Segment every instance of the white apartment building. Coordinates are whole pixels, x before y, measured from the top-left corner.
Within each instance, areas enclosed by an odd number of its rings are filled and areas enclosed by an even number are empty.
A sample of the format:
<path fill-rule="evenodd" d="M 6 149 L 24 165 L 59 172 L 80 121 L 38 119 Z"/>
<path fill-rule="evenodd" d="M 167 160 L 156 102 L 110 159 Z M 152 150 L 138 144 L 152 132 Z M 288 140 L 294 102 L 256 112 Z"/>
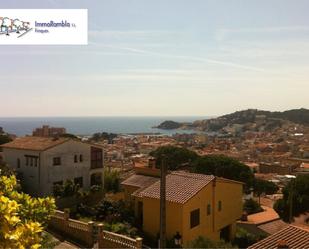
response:
<path fill-rule="evenodd" d="M 85 190 L 89 189 L 91 185 L 99 184 L 103 182 L 103 149 L 98 146 L 67 138 L 33 137 L 29 136 L 15 139 L 14 141 L 2 145 L 3 153 L 3 159 L 10 167 L 16 171 L 26 192 L 35 196 L 44 196 L 52 194 L 54 185 L 62 183 L 68 179 L 72 180 L 76 183 L 80 184 Z"/>

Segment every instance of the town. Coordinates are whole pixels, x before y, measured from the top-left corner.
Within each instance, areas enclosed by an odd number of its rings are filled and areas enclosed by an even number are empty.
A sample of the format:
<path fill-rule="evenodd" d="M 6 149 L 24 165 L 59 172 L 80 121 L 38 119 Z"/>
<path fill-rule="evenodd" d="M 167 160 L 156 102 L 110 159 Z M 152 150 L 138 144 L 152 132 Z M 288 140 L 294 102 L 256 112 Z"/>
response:
<path fill-rule="evenodd" d="M 6 133 L 1 127 L 0 132 L 1 150 L 0 154 L 1 172 L 1 181 L 17 181 L 18 187 L 12 188 L 28 194 L 41 203 L 45 202 L 46 207 L 36 213 L 45 214 L 41 219 L 44 241 L 51 244 L 51 248 L 76 248 L 80 247 L 95 248 L 233 248 L 303 248 L 309 247 L 309 125 L 305 122 L 294 122 L 277 119 L 281 125 L 273 125 L 268 129 L 264 127 L 275 120 L 259 115 L 254 109 L 241 112 L 241 116 L 256 114 L 250 121 L 240 124 L 228 123 L 215 133 L 199 131 L 184 134 L 180 128 L 174 135 L 152 134 L 118 134 L 103 132 L 86 137 L 67 133 L 66 127 L 51 127 L 47 125 L 34 129 L 32 135 L 20 137 Z M 2 184 L 0 190 L 3 194 L 10 190 L 8 184 Z M 220 117 L 207 122 L 221 122 Z"/>
<path fill-rule="evenodd" d="M 47 0 L 1 1 L 0 26 L 0 152 L 0 249 L 123 249 L 167 249 L 171 248 L 200 249 L 309 249 L 309 43 L 309 0 L 167 0 Z"/>

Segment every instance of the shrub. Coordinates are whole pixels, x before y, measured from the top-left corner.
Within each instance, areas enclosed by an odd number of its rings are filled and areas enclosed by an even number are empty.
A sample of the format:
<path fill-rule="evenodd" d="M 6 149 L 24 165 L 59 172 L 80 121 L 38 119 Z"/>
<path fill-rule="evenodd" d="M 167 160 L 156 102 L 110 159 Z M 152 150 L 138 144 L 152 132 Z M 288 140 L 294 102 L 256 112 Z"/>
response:
<path fill-rule="evenodd" d="M 233 246 L 229 243 L 227 243 L 223 241 L 222 240 L 217 242 L 215 241 L 213 241 L 205 237 L 199 236 L 198 238 L 188 243 L 188 246 L 185 248 L 233 248 Z"/>
<path fill-rule="evenodd" d="M 98 185 L 92 185 L 90 188 L 90 192 L 93 193 L 98 192 L 102 190 L 102 186 Z"/>
<path fill-rule="evenodd" d="M 261 236 L 258 236 L 250 233 L 245 230 L 246 229 L 241 228 L 237 228 L 236 234 L 234 240 L 233 239 L 233 244 L 235 244 L 240 248 L 246 248 L 251 245 L 255 243 L 265 237 Z"/>
<path fill-rule="evenodd" d="M 53 186 L 53 195 L 56 197 L 70 197 L 75 195 L 80 196 L 83 194 L 80 192 L 80 188 L 79 184 L 75 184 L 72 180 L 66 180 L 64 184 L 57 184 Z"/>
<path fill-rule="evenodd" d="M 49 218 L 55 208 L 55 204 L 53 198 L 33 198 L 26 194 L 18 192 L 16 188 L 17 184 L 16 178 L 13 174 L 12 176 L 0 176 L 0 248 L 39 248 L 42 240 L 40 235 Z"/>
<path fill-rule="evenodd" d="M 263 210 L 259 204 L 259 203 L 252 199 L 248 199 L 250 200 L 246 200 L 243 206 L 243 210 L 247 212 L 247 214 L 252 214 L 257 213 L 263 211 Z"/>

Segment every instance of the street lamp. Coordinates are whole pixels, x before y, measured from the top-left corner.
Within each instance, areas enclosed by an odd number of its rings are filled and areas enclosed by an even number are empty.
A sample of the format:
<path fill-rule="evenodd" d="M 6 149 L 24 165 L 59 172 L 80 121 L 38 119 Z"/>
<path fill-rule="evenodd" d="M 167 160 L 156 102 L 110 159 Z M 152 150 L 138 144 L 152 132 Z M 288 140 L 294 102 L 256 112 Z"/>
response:
<path fill-rule="evenodd" d="M 182 236 L 178 233 L 180 232 L 176 232 L 176 235 L 174 237 L 174 241 L 175 245 L 180 247 L 182 243 Z"/>

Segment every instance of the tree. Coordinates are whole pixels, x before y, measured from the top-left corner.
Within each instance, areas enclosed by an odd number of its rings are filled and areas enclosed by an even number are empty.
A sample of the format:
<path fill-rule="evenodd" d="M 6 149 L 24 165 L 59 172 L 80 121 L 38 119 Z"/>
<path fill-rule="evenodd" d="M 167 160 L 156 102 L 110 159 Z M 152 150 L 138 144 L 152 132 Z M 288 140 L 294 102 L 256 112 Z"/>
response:
<path fill-rule="evenodd" d="M 203 156 L 194 161 L 193 166 L 193 172 L 197 173 L 206 174 L 212 174 L 216 176 L 223 177 L 229 179 L 243 182 L 247 185 L 245 187 L 247 191 L 253 184 L 254 176 L 249 167 L 235 159 L 222 155 L 206 155 L 208 156 Z"/>
<path fill-rule="evenodd" d="M 110 144 L 114 141 L 112 140 L 118 136 L 118 135 L 114 133 L 111 133 L 104 132 L 100 133 L 94 133 L 90 140 L 97 142 L 101 140 L 107 140 L 109 144 Z"/>
<path fill-rule="evenodd" d="M 75 139 L 79 139 L 76 135 L 69 133 L 63 133 L 65 134 L 61 134 L 60 137 L 68 138 Z"/>
<path fill-rule="evenodd" d="M 242 228 L 238 227 L 236 231 L 236 233 L 235 237 L 233 241 L 233 244 L 235 244 L 240 248 L 246 248 L 260 240 L 264 238 L 266 236 L 258 235 L 257 235 L 250 233 L 246 230 Z"/>
<path fill-rule="evenodd" d="M 259 205 L 260 203 L 260 196 L 263 194 L 269 194 L 267 195 L 275 194 L 278 190 L 279 189 L 277 185 L 272 182 L 261 179 L 254 179 L 254 184 L 253 189 L 254 187 L 254 192 L 258 195 L 259 199 Z"/>
<path fill-rule="evenodd" d="M 309 210 L 309 175 L 298 175 L 295 179 L 291 180 L 283 190 L 283 198 L 279 200 L 275 203 L 274 208 L 278 213 L 283 220 L 289 221 L 290 207 L 292 201 L 292 216 L 298 215 Z"/>
<path fill-rule="evenodd" d="M 13 141 L 12 140 L 7 134 L 0 134 L 0 145 Z M 2 151 L 2 149 L 0 146 L 0 151 Z"/>
<path fill-rule="evenodd" d="M 167 165 L 169 170 L 176 170 L 180 168 L 184 165 L 192 163 L 195 160 L 199 157 L 196 153 L 192 151 L 185 148 L 178 147 L 172 146 L 163 146 L 156 149 L 157 150 L 151 152 L 150 155 L 156 158 L 157 163 L 156 167 L 160 167 L 163 157 L 164 157 L 166 161 L 166 165 Z"/>
<path fill-rule="evenodd" d="M 188 248 L 232 248 L 234 247 L 230 244 L 223 241 L 222 240 L 217 242 L 218 241 L 213 241 L 205 237 L 199 236 L 198 238 L 188 243 L 187 249 Z"/>
<path fill-rule="evenodd" d="M 247 212 L 248 215 L 263 211 L 263 210 L 260 205 L 260 204 L 255 201 L 256 200 L 250 199 L 245 201 L 243 206 L 243 210 Z"/>
<path fill-rule="evenodd" d="M 1 175 L 0 178 L 0 248 L 30 248 L 35 249 L 40 247 L 41 239 L 40 235 L 55 207 L 54 200 L 51 198 L 33 198 L 26 194 L 17 192 L 17 182 L 14 175 L 8 176 Z"/>
<path fill-rule="evenodd" d="M 119 172 L 118 172 L 114 170 L 108 171 L 110 170 L 105 170 L 104 173 L 104 189 L 108 192 L 115 192 L 113 193 L 119 192 L 120 188 L 120 177 Z"/>

